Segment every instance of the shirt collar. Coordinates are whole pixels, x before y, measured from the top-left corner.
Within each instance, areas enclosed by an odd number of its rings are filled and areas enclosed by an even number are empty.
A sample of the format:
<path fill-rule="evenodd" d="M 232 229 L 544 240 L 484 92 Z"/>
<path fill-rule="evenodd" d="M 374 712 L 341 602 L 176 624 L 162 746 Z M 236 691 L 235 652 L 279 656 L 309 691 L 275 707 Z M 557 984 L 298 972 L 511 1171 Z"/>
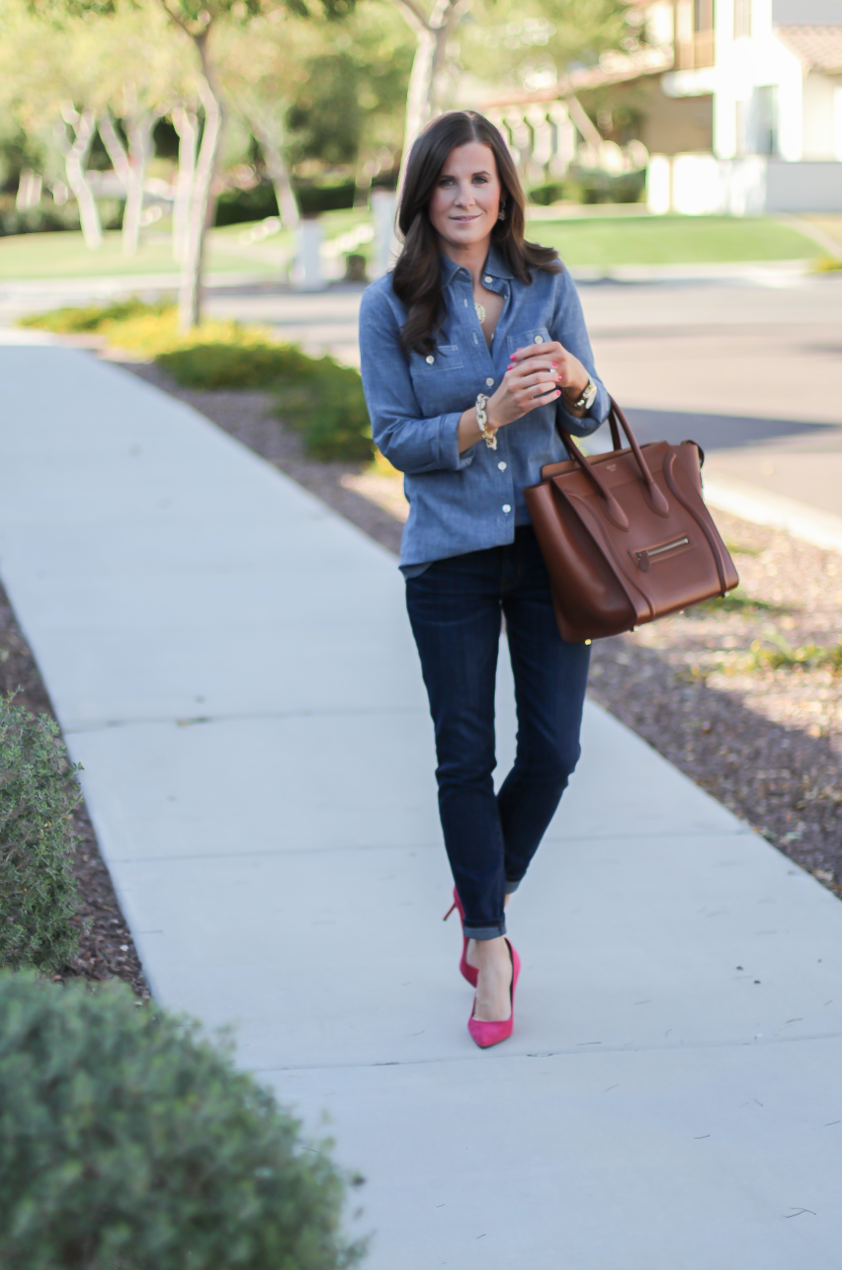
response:
<path fill-rule="evenodd" d="M 513 275 L 502 252 L 492 240 L 483 271 L 496 279 L 511 279 Z M 462 267 L 447 256 L 440 252 L 440 263 L 442 287 L 447 288 Z"/>

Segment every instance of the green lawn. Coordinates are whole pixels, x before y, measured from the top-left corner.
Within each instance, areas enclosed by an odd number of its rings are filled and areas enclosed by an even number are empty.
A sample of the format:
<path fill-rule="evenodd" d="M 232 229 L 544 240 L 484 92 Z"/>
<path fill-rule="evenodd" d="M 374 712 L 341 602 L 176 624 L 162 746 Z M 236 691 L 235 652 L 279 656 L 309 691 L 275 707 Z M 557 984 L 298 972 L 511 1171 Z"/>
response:
<path fill-rule="evenodd" d="M 530 221 L 527 236 L 544 244 L 556 247 L 566 264 L 609 268 L 616 265 L 713 263 L 813 259 L 822 253 L 820 247 L 796 230 L 773 219 L 750 219 L 715 217 L 586 216 L 580 218 Z M 168 237 L 160 225 L 145 235 L 137 257 L 123 257 L 119 232 L 108 232 L 99 252 L 88 252 L 79 232 L 45 233 L 0 237 L 0 281 L 114 275 L 142 275 L 177 272 Z M 248 225 L 234 225 L 211 231 L 207 265 L 212 272 L 248 272 L 278 275 L 281 258 L 291 250 L 291 235 L 281 232 L 253 245 L 242 245 L 238 238 L 252 228 Z M 338 237 L 369 218 L 366 210 L 330 212 L 323 219 L 326 239 Z M 369 256 L 369 245 L 356 249 Z"/>
<path fill-rule="evenodd" d="M 41 233 L 0 237 L 0 281 L 118 275 L 138 275 L 178 272 L 165 222 L 158 222 L 154 229 L 143 234 L 139 253 L 134 257 L 123 257 L 119 230 L 107 232 L 100 250 L 91 253 L 85 246 L 80 232 Z M 253 245 L 242 245 L 239 237 L 260 223 L 227 226 L 213 230 L 209 235 L 207 265 L 212 272 L 247 272 L 277 274 L 280 267 L 278 257 L 292 250 L 291 235 L 281 231 Z M 347 232 L 358 224 L 369 219 L 368 213 L 363 209 L 327 213 L 323 219 L 325 238 L 330 239 Z"/>
<path fill-rule="evenodd" d="M 528 226 L 528 237 L 557 249 L 563 261 L 571 266 L 665 265 L 674 264 L 766 261 L 816 258 L 822 251 L 813 241 L 792 228 L 770 218 L 690 217 L 672 216 L 652 217 L 643 215 L 639 217 L 610 217 L 531 221 Z"/>

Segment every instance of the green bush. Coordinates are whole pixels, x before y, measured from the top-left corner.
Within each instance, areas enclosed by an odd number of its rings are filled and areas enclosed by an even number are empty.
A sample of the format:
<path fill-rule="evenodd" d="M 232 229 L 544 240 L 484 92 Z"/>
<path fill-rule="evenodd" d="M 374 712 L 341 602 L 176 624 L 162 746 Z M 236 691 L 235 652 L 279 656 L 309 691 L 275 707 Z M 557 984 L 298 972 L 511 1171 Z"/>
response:
<path fill-rule="evenodd" d="M 277 383 L 281 378 L 297 380 L 312 378 L 314 359 L 308 357 L 293 346 L 258 341 L 238 343 L 213 340 L 159 354 L 155 360 L 183 386 L 201 389 L 236 388 L 262 388 Z"/>
<path fill-rule="evenodd" d="M 642 199 L 645 188 L 645 170 L 614 175 L 601 170 L 580 169 L 576 174 L 580 202 L 586 204 L 609 203 L 636 203 Z"/>
<path fill-rule="evenodd" d="M 107 323 L 124 322 L 130 319 L 151 314 L 160 315 L 173 306 L 163 302 L 152 305 L 146 303 L 135 297 L 105 305 L 92 305 L 80 307 L 65 307 L 43 313 L 29 315 L 19 319 L 19 326 L 43 329 L 59 334 L 95 333 L 101 330 Z"/>
<path fill-rule="evenodd" d="M 314 216 L 336 210 L 344 210 L 353 208 L 356 194 L 356 186 L 354 180 L 322 183 L 294 180 L 293 186 L 301 216 Z"/>
<path fill-rule="evenodd" d="M 552 181 L 530 188 L 528 192 L 530 201 L 535 204 L 545 206 L 550 205 L 561 200 L 565 190 L 564 184 L 559 181 Z"/>
<path fill-rule="evenodd" d="M 306 451 L 320 460 L 371 461 L 374 455 L 371 427 L 360 375 L 355 369 L 341 366 L 328 357 L 313 360 L 314 373 L 307 382 L 280 389 L 277 394 L 278 413 L 290 425 L 301 432 Z"/>
<path fill-rule="evenodd" d="M 207 389 L 234 388 L 276 388 L 277 411 L 285 421 L 301 432 L 307 453 L 323 460 L 370 461 L 374 452 L 369 419 L 360 376 L 355 369 L 342 366 L 330 357 L 311 358 L 295 347 L 266 342 L 236 343 L 219 341 L 193 345 L 157 355 L 156 361 L 184 386 Z"/>
<path fill-rule="evenodd" d="M 215 226 L 222 226 L 259 220 L 278 215 L 277 199 L 273 185 L 268 182 L 261 182 L 249 190 L 232 189 L 221 192 L 216 203 Z"/>
<path fill-rule="evenodd" d="M 346 1244 L 339 1225 L 346 1185 L 321 1144 L 303 1142 L 299 1126 L 251 1076 L 236 1070 L 228 1052 L 202 1039 L 195 1023 L 152 1008 L 140 1007 L 124 984 L 57 986 L 27 974 L 0 974 L 0 1264 L 7 1270 L 335 1270 L 358 1263 L 363 1248 Z"/>
<path fill-rule="evenodd" d="M 45 196 L 37 207 L 21 210 L 16 209 L 14 194 L 0 194 L 0 237 L 19 234 L 79 230 L 79 215 L 76 201 L 71 199 L 61 207 Z M 98 200 L 98 207 L 103 229 L 119 229 L 122 222 L 123 203 L 118 200 Z"/>
<path fill-rule="evenodd" d="M 55 723 L 46 715 L 34 715 L 0 695 L 0 965 L 56 970 L 73 961 L 78 949 L 78 926 L 73 923 L 78 899 L 72 869 L 74 841 L 71 814 L 81 797 Z"/>

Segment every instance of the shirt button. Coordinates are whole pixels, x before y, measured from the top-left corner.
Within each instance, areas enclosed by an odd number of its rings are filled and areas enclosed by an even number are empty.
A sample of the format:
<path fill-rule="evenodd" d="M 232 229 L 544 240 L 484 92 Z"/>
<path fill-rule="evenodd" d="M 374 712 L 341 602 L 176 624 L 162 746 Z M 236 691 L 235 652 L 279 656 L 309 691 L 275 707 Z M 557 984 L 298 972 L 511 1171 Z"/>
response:
<path fill-rule="evenodd" d="M 506 461 L 500 461 L 497 466 L 500 471 L 505 471 L 507 467 Z"/>
<path fill-rule="evenodd" d="M 433 355 L 427 355 L 426 360 L 427 364 L 431 365 L 434 364 L 435 359 Z"/>
<path fill-rule="evenodd" d="M 534 343 L 539 344 L 543 343 L 544 341 L 543 337 L 537 334 L 534 338 Z"/>
<path fill-rule="evenodd" d="M 511 512 L 511 506 L 508 504 L 504 504 L 502 508 L 503 512 L 507 514 Z"/>
<path fill-rule="evenodd" d="M 486 386 L 493 386 L 494 382 L 493 378 L 490 377 L 486 379 Z"/>
<path fill-rule="evenodd" d="M 487 275 L 486 275 L 483 280 L 486 285 L 491 284 L 493 280 L 491 276 Z"/>

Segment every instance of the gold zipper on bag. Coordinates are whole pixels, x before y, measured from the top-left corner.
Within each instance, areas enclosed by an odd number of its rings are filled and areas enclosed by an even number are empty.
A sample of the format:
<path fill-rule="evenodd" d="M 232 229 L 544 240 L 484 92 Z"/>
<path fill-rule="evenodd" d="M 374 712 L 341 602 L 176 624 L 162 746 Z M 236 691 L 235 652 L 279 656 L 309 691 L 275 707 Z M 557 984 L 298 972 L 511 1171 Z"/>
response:
<path fill-rule="evenodd" d="M 634 552 L 637 562 L 642 571 L 647 571 L 650 561 L 668 552 L 690 545 L 690 540 L 686 534 L 668 543 L 655 547 Z"/>

